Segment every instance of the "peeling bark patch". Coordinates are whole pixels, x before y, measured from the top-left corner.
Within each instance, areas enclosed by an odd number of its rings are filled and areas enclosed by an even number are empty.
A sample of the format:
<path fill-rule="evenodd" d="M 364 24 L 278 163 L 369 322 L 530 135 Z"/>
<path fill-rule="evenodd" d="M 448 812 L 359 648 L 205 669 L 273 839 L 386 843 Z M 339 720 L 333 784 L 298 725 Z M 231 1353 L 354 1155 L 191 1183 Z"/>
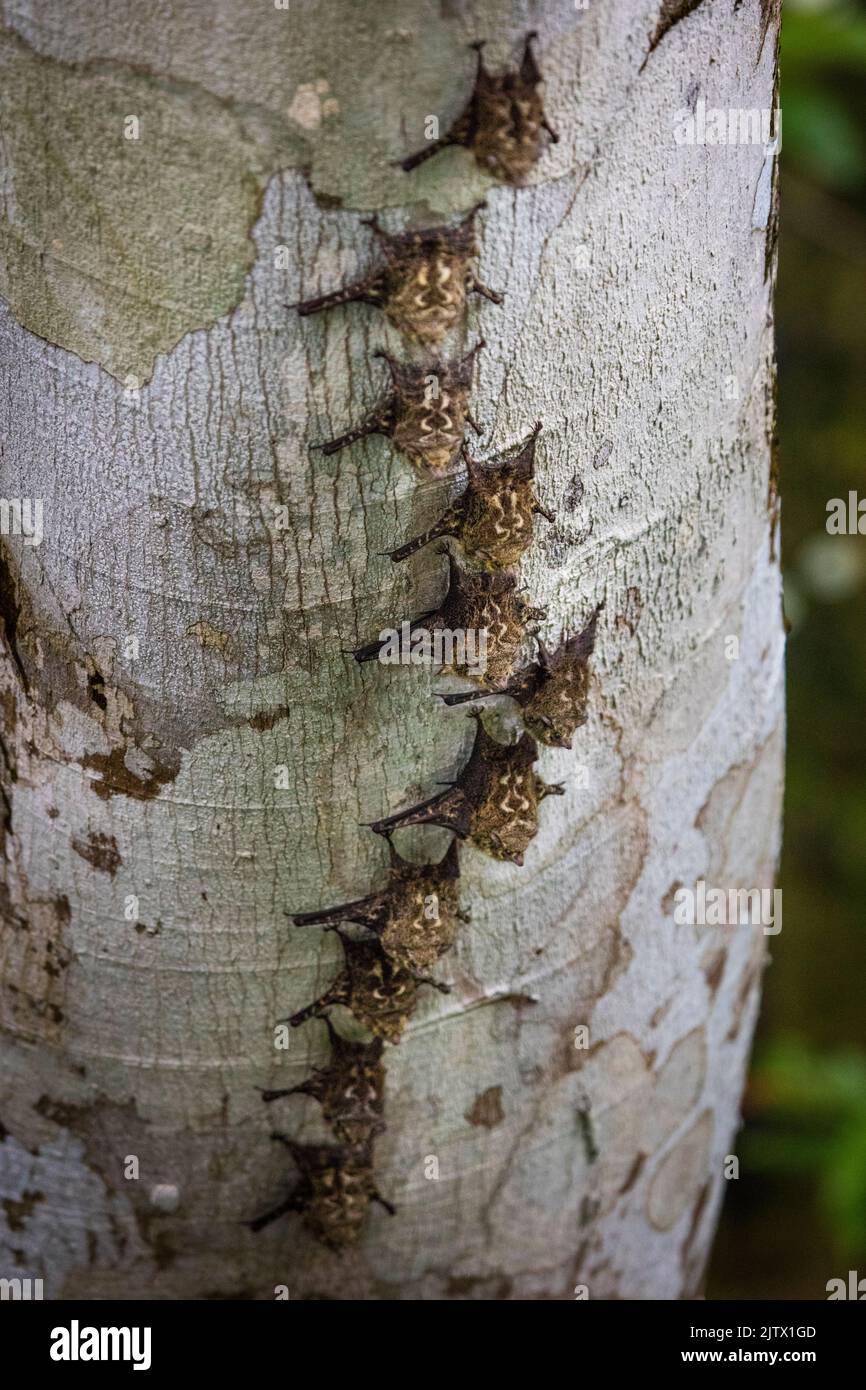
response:
<path fill-rule="evenodd" d="M 117 846 L 115 837 L 99 832 L 91 832 L 85 842 L 75 837 L 72 841 L 72 847 L 75 852 L 99 871 L 107 873 L 113 878 L 122 862 Z"/>
<path fill-rule="evenodd" d="M 177 776 L 180 765 L 179 758 L 174 766 L 154 763 L 152 769 L 143 777 L 132 771 L 125 762 L 130 752 L 128 748 L 118 747 L 109 754 L 88 754 L 82 761 L 82 766 L 99 773 L 99 779 L 91 782 L 92 790 L 105 802 L 115 795 L 125 795 L 137 800 L 148 800 L 157 797 L 163 786 L 172 781 Z"/>
<path fill-rule="evenodd" d="M 258 215 L 265 183 L 273 172 L 300 163 L 306 139 L 277 116 L 258 117 L 210 95 L 196 83 L 162 80 L 151 73 L 107 60 L 71 64 L 39 55 L 20 38 L 6 30 L 0 43 L 0 89 L 15 119 L 5 119 L 8 168 L 28 174 L 14 181 L 9 223 L 0 240 L 8 272 L 0 278 L 0 288 L 22 326 L 139 388 L 151 375 L 155 358 L 195 328 L 208 326 L 239 304 L 255 254 L 249 232 Z"/>
<path fill-rule="evenodd" d="M 25 1229 L 26 1223 L 38 1202 L 44 1201 L 44 1193 L 25 1189 L 20 1199 L 16 1200 L 9 1198 L 3 1200 L 2 1204 L 10 1232 L 19 1232 Z"/>
<path fill-rule="evenodd" d="M 649 1221 L 655 1229 L 662 1231 L 670 1230 L 685 1212 L 695 1203 L 706 1173 L 713 1132 L 713 1113 L 706 1110 L 663 1159 L 651 1181 L 647 1201 L 647 1213 Z"/>
<path fill-rule="evenodd" d="M 493 1086 L 478 1095 L 471 1109 L 465 1113 L 466 1120 L 473 1125 L 492 1129 L 502 1122 L 504 1118 L 504 1111 L 502 1105 L 502 1086 Z"/>

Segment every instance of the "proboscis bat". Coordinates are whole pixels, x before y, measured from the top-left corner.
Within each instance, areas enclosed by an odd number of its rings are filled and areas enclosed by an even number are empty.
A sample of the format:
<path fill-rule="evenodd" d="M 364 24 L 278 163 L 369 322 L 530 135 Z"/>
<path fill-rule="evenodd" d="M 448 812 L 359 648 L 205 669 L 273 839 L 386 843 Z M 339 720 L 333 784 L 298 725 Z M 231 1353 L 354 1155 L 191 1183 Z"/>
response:
<path fill-rule="evenodd" d="M 488 735 L 477 712 L 472 711 L 477 723 L 475 739 L 470 757 L 456 780 L 433 798 L 405 811 L 394 814 L 370 825 L 376 833 L 389 834 L 399 828 L 424 824 L 442 826 L 494 858 L 522 865 L 525 851 L 537 832 L 539 803 L 547 795 L 565 793 L 560 784 L 546 784 L 533 769 L 538 754 L 535 740 L 525 732 L 517 744 L 503 745 Z"/>
<path fill-rule="evenodd" d="M 348 1041 L 338 1033 L 329 1018 L 325 1016 L 331 1047 L 331 1056 L 327 1065 L 315 1069 L 310 1077 L 296 1086 L 286 1089 L 262 1090 L 262 1100 L 269 1103 L 282 1098 L 298 1094 L 314 1097 L 321 1105 L 323 1116 L 341 1142 L 354 1146 L 365 1144 L 385 1128 L 383 1117 L 384 1068 L 382 1061 L 383 1042 L 379 1037 L 368 1043 Z"/>
<path fill-rule="evenodd" d="M 485 204 L 479 203 L 454 227 L 443 226 L 394 234 L 384 232 L 375 217 L 366 220 L 383 244 L 384 262 L 366 277 L 334 292 L 292 305 L 302 317 L 357 300 L 381 308 L 399 331 L 423 344 L 435 345 L 463 321 L 468 292 L 477 292 L 498 305 L 503 297 L 483 284 L 472 269 L 480 251 L 473 228 L 474 215 Z"/>
<path fill-rule="evenodd" d="M 419 664 L 425 659 L 436 658 L 442 672 L 480 679 L 493 689 L 500 689 L 514 673 L 518 655 L 531 623 L 544 615 L 544 610 L 530 607 L 516 591 L 517 579 L 512 571 L 472 572 L 464 568 L 444 546 L 440 552 L 448 556 L 448 589 L 440 606 L 404 624 L 411 646 L 411 659 Z M 359 663 L 377 659 L 386 662 L 402 659 L 402 652 L 392 655 L 392 649 L 401 645 L 403 638 L 395 632 L 350 652 Z"/>
<path fill-rule="evenodd" d="M 491 175 L 512 185 L 520 185 L 525 181 L 544 149 L 544 131 L 554 144 L 559 138 L 546 118 L 538 89 L 543 79 L 531 47 L 537 33 L 531 32 L 526 38 L 520 66 L 498 74 L 487 72 L 482 57 L 483 41 L 472 44 L 477 52 L 477 67 L 474 88 L 467 106 L 445 135 L 403 161 L 400 166 L 406 171 L 412 170 L 445 147 L 459 145 L 471 150 L 477 163 Z"/>
<path fill-rule="evenodd" d="M 440 696 L 446 705 L 452 706 L 496 694 L 505 694 L 513 697 L 520 707 L 524 724 L 529 731 L 545 744 L 557 747 L 571 747 L 574 732 L 585 722 L 589 679 L 589 659 L 594 649 L 598 617 L 602 607 L 600 603 L 584 629 L 550 653 L 538 639 L 538 661 L 520 672 L 499 692 L 478 690 Z"/>
<path fill-rule="evenodd" d="M 399 363 L 385 351 L 373 355 L 385 359 L 391 371 L 393 390 L 379 402 L 361 425 L 324 444 L 313 446 L 328 456 L 366 436 L 380 434 L 390 437 L 396 449 L 403 454 L 424 474 L 437 478 L 448 476 L 459 453 L 467 421 L 478 434 L 478 428 L 468 411 L 468 399 L 471 387 L 474 358 L 485 343 L 482 339 L 469 353 L 456 362 L 433 365 Z"/>
<path fill-rule="evenodd" d="M 293 1027 L 298 1027 L 309 1018 L 321 1016 L 324 1010 L 335 1005 L 343 1005 L 351 1011 L 357 1021 L 378 1037 L 392 1043 L 399 1041 L 414 1008 L 418 987 L 427 984 L 443 993 L 450 992 L 449 987 L 401 967 L 385 953 L 377 940 L 357 940 L 344 933 L 339 926 L 331 926 L 327 929 L 333 931 L 341 938 L 345 955 L 345 964 L 325 993 L 318 999 L 286 1020 Z"/>
<path fill-rule="evenodd" d="M 293 915 L 294 925 L 332 925 L 345 921 L 356 922 L 376 934 L 384 952 L 398 966 L 412 973 L 428 971 L 453 944 L 459 921 L 466 919 L 459 909 L 458 895 L 459 861 L 455 840 L 439 864 L 416 865 L 404 859 L 389 839 L 390 871 L 387 887 L 382 891 L 326 911 Z"/>
<path fill-rule="evenodd" d="M 492 465 L 484 465 L 472 459 L 464 447 L 469 480 L 464 492 L 428 531 L 389 553 L 392 560 L 399 561 L 414 553 L 436 538 L 452 536 L 460 540 L 466 557 L 475 564 L 488 571 L 505 569 L 517 563 L 531 542 L 533 530 L 533 516 L 538 513 L 551 522 L 555 518 L 539 504 L 534 491 L 534 464 L 536 440 L 541 427 L 539 423 L 530 437 L 515 456 L 498 458 Z"/>
<path fill-rule="evenodd" d="M 318 1144 L 301 1144 L 278 1132 L 270 1137 L 287 1147 L 300 1172 L 298 1182 L 288 1197 L 274 1208 L 249 1223 L 250 1229 L 256 1232 L 287 1213 L 301 1213 L 305 1225 L 316 1238 L 333 1251 L 339 1252 L 357 1242 L 371 1202 L 377 1202 L 392 1216 L 396 1210 L 377 1190 L 372 1171 L 372 1154 L 369 1146 Z"/>

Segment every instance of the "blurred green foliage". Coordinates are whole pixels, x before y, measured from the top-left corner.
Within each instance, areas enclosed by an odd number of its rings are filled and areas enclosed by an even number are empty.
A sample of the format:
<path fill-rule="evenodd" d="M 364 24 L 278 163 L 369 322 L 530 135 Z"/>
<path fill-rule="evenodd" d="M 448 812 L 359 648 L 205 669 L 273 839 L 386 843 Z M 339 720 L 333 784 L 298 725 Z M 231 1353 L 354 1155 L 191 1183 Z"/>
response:
<path fill-rule="evenodd" d="M 784 933 L 773 942 L 753 1067 L 744 1104 L 745 1126 L 737 1141 L 741 1178 L 729 1185 L 707 1291 L 716 1298 L 824 1298 L 827 1280 L 853 1267 L 866 1276 L 866 1020 L 862 984 L 866 974 L 866 621 L 866 537 L 829 536 L 825 526 L 829 499 L 866 491 L 866 11 L 862 5 L 784 0 L 781 47 L 781 219 L 777 311 L 783 558 L 786 612 L 791 628 L 787 655 L 788 741 L 785 835 L 780 877 L 784 898 Z"/>

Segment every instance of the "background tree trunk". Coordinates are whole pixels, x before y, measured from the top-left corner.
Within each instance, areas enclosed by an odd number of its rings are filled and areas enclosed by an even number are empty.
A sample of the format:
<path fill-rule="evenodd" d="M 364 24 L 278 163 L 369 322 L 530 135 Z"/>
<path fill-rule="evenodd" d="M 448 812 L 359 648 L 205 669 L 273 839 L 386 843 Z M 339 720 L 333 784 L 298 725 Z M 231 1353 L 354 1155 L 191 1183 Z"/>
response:
<path fill-rule="evenodd" d="M 43 1277 L 48 1297 L 268 1298 L 283 1284 L 294 1298 L 568 1298 L 583 1283 L 592 1297 L 686 1297 L 699 1286 L 722 1196 L 724 1156 L 732 1151 L 766 942 L 758 929 L 676 926 L 672 898 L 677 885 L 771 886 L 777 854 L 782 756 L 782 634 L 771 465 L 773 149 L 676 144 L 674 115 L 684 107 L 771 108 L 776 24 L 766 3 L 536 5 L 495 0 L 269 7 L 228 0 L 115 9 L 87 0 L 62 19 L 46 0 L 17 0 L 2 39 L 4 119 L 3 497 L 44 499 L 44 543 L 3 536 L 5 886 L 0 1181 L 8 1238 L 0 1274 Z M 358 421 L 385 385 L 376 348 L 404 351 L 400 337 L 377 310 L 357 304 L 304 321 L 284 307 L 363 273 L 378 253 L 360 216 L 378 210 L 388 228 L 454 221 L 480 198 L 481 279 L 506 293 L 503 306 L 474 300 L 463 347 L 484 336 L 472 400 L 486 456 L 523 438 L 539 419 L 538 489 L 556 524 L 541 523 L 519 574 L 552 642 L 579 629 L 602 599 L 588 720 L 571 751 L 542 750 L 540 772 L 568 793 L 542 805 L 541 830 L 521 869 L 462 851 L 462 893 L 473 919 L 439 969 L 452 995 L 425 994 L 403 1043 L 387 1050 L 386 1132 L 376 1147 L 376 1178 L 399 1214 L 373 1209 L 360 1248 L 339 1258 L 315 1243 L 293 1215 L 254 1236 L 242 1223 L 279 1200 L 293 1173 L 270 1128 L 313 1139 L 325 1132 L 312 1099 L 263 1106 L 256 1087 L 297 1084 L 326 1056 L 325 1027 L 311 1022 L 276 1049 L 274 1023 L 320 994 L 340 960 L 335 939 L 292 929 L 284 915 L 357 897 L 382 884 L 385 845 L 361 825 L 423 796 L 465 760 L 472 734 L 464 713 L 430 697 L 443 683 L 418 667 L 357 667 L 342 651 L 440 600 L 443 560 L 430 550 L 397 567 L 381 555 L 440 514 L 449 485 L 421 484 L 387 440 L 377 437 L 325 459 L 307 448 Z M 392 162 L 420 147 L 429 113 L 446 129 L 470 93 L 477 37 L 493 70 L 511 62 L 534 27 L 549 119 L 561 135 L 521 190 L 495 184 L 458 148 L 406 175 Z"/>

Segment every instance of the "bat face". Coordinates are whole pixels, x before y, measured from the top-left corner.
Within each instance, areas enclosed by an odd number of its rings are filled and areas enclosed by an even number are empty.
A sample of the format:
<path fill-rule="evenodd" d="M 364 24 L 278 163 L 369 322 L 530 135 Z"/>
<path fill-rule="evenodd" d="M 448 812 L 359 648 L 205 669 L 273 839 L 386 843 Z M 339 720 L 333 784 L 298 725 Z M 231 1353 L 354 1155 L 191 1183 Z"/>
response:
<path fill-rule="evenodd" d="M 491 781 L 486 797 L 475 813 L 469 842 L 493 858 L 521 865 L 526 850 L 538 831 L 538 813 L 539 799 L 536 775 L 531 767 L 516 764 L 499 771 Z"/>
<path fill-rule="evenodd" d="M 540 645 L 541 664 L 534 680 L 527 687 L 526 696 L 521 702 L 524 722 L 528 730 L 547 745 L 571 748 L 574 732 L 586 722 L 590 679 L 589 660 L 594 649 L 599 614 L 602 608 L 599 604 L 584 630 L 562 644 L 555 652 L 549 653 Z"/>
<path fill-rule="evenodd" d="M 435 478 L 445 477 L 452 472 L 464 438 L 472 370 L 461 370 L 462 364 L 456 368 L 445 368 L 437 370 L 435 388 L 431 390 L 429 369 L 395 372 L 396 417 L 391 437 L 395 447 L 406 456 L 419 471 Z"/>
<path fill-rule="evenodd" d="M 515 458 L 499 459 L 493 467 L 482 466 L 467 456 L 469 479 L 460 538 L 468 558 L 490 571 L 508 568 L 516 564 L 525 552 L 532 540 L 534 514 L 542 511 L 534 491 L 534 469 L 535 447 L 540 428 L 539 424 Z"/>
<path fill-rule="evenodd" d="M 428 971 L 452 945 L 456 937 L 459 905 L 456 883 L 431 879 L 406 885 L 395 901 L 393 914 L 379 937 L 383 950 L 397 964 L 410 971 Z"/>
<path fill-rule="evenodd" d="M 328 1020 L 332 1051 L 330 1065 L 317 1073 L 308 1090 L 320 1100 L 323 1116 L 339 1140 L 350 1146 L 368 1145 L 374 1136 L 384 1130 L 383 1111 L 384 1071 L 381 1039 L 376 1039 L 371 1043 L 352 1043 L 340 1037 Z"/>
<path fill-rule="evenodd" d="M 399 271 L 392 271 L 388 278 L 388 286 L 383 298 L 384 311 L 400 332 L 424 345 L 435 346 L 463 321 L 466 310 L 467 280 L 471 278 L 470 257 L 443 246 L 401 265 Z"/>
<path fill-rule="evenodd" d="M 376 1036 L 392 1043 L 399 1041 L 413 1011 L 417 992 L 417 983 L 413 976 L 384 954 L 378 942 L 350 942 L 343 939 L 347 952 L 347 994 L 346 1005 L 358 1021 Z"/>
<path fill-rule="evenodd" d="M 546 131 L 550 137 L 539 90 L 541 78 L 536 67 L 527 41 L 526 53 L 530 63 L 525 58 L 520 70 L 498 76 L 490 74 L 482 67 L 478 75 L 475 96 L 475 130 L 471 145 L 476 162 L 495 177 L 507 183 L 519 186 L 524 183 L 546 148 Z"/>
<path fill-rule="evenodd" d="M 307 1230 L 329 1248 L 338 1252 L 357 1243 L 371 1202 L 375 1196 L 370 1154 L 364 1150 L 341 1145 L 292 1145 L 292 1154 L 301 1171 L 301 1181 L 297 1190 L 297 1201 Z"/>
<path fill-rule="evenodd" d="M 541 681 L 536 690 L 523 709 L 524 724 L 530 732 L 545 744 L 558 747 L 571 747 L 574 733 L 585 722 L 589 681 L 589 672 L 586 666 L 565 668 L 554 676 Z"/>

